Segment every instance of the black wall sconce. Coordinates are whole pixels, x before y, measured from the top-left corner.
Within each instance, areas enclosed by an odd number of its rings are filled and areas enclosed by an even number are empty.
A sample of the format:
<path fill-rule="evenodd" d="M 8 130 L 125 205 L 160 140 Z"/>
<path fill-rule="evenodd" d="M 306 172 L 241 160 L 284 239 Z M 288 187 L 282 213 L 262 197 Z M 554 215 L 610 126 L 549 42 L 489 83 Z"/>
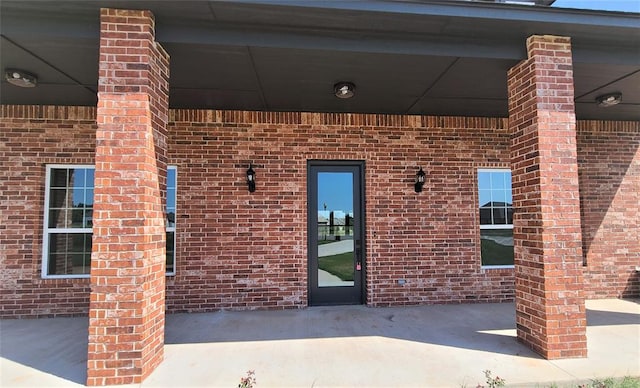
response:
<path fill-rule="evenodd" d="M 249 169 L 246 171 L 248 188 L 249 192 L 254 192 L 256 188 L 255 177 L 255 172 L 252 167 L 252 164 L 250 164 Z"/>
<path fill-rule="evenodd" d="M 417 193 L 422 192 L 423 186 L 425 182 L 426 176 L 426 175 L 420 166 L 420 170 L 416 173 L 415 182 L 415 192 Z"/>

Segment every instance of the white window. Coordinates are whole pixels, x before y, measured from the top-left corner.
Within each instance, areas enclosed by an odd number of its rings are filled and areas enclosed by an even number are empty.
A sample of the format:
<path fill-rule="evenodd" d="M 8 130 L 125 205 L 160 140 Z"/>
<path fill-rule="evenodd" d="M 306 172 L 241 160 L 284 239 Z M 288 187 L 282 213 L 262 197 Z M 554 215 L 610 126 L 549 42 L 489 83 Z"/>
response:
<path fill-rule="evenodd" d="M 59 277 L 70 278 L 89 277 L 91 264 L 94 181 L 94 166 L 88 165 L 47 165 L 46 182 L 43 245 L 43 261 L 42 276 L 48 278 L 55 278 Z M 176 209 L 177 169 L 173 166 L 169 166 L 167 174 L 167 205 L 166 209 L 167 253 L 167 275 L 175 274 L 175 219 Z"/>
<path fill-rule="evenodd" d="M 176 231 L 176 210 L 177 188 L 177 168 L 174 166 L 169 166 L 167 170 L 167 185 L 166 212 L 165 210 L 166 218 L 166 273 L 169 275 L 175 275 L 175 253 L 176 243 L 175 239 Z"/>
<path fill-rule="evenodd" d="M 513 267 L 514 263 L 513 232 L 513 206 L 511 184 L 511 171 L 503 169 L 478 169 L 478 189 L 481 247 L 481 262 L 483 267 L 497 268 L 504 267 Z"/>
<path fill-rule="evenodd" d="M 43 264 L 43 276 L 86 277 L 90 272 L 90 266 L 92 231 L 94 166 L 47 166 L 46 182 L 43 246 L 44 259 Z"/>

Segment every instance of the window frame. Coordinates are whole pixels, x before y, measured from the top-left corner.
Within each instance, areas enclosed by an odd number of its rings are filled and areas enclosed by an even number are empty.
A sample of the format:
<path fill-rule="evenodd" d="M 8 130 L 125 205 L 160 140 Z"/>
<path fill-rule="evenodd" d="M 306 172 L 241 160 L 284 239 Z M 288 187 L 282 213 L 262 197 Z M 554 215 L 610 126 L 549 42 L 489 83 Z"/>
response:
<path fill-rule="evenodd" d="M 509 172 L 512 179 L 513 175 L 511 169 L 507 168 L 478 168 L 476 172 L 476 198 L 477 202 L 476 211 L 476 215 L 478 220 L 480 241 L 479 250 L 481 269 L 486 269 L 490 270 L 497 269 L 511 269 L 515 268 L 515 264 L 506 265 L 502 264 L 498 265 L 488 265 L 482 264 L 482 254 L 481 247 L 482 245 L 481 230 L 513 230 L 513 223 L 509 224 L 482 224 L 480 221 L 480 194 L 479 179 L 480 173 L 500 173 Z M 513 195 L 513 190 L 511 185 L 511 195 Z M 512 209 L 513 207 L 513 198 L 512 200 Z"/>
<path fill-rule="evenodd" d="M 88 278 L 91 274 L 48 274 L 49 262 L 49 242 L 51 234 L 80 234 L 93 233 L 92 228 L 53 228 L 49 227 L 50 200 L 51 186 L 52 170 L 57 169 L 93 169 L 95 172 L 95 165 L 79 164 L 47 164 L 46 169 L 44 204 L 43 231 L 43 241 L 42 264 L 41 272 L 44 279 L 75 278 Z"/>
<path fill-rule="evenodd" d="M 168 205 L 167 207 L 168 199 L 168 181 L 166 187 L 166 193 L 167 197 L 165 200 L 165 216 L 164 216 L 166 225 L 165 230 L 165 234 L 171 232 L 173 233 L 173 271 L 166 271 L 165 267 L 165 276 L 176 276 L 177 259 L 177 249 L 176 251 L 177 243 L 177 235 L 176 230 L 177 222 L 177 218 L 175 215 L 177 215 L 178 203 L 178 171 L 177 166 L 173 165 L 167 165 L 167 177 L 169 170 L 174 170 L 175 180 L 175 189 L 174 187 L 175 195 L 174 202 L 175 204 L 174 209 L 174 217 L 173 226 L 169 226 L 168 217 Z"/>
<path fill-rule="evenodd" d="M 95 171 L 95 165 L 87 164 L 47 164 L 45 174 L 45 187 L 43 213 L 42 256 L 41 279 L 83 279 L 90 278 L 90 274 L 48 274 L 49 262 L 49 243 L 50 235 L 58 233 L 81 234 L 90 233 L 93 237 L 93 227 L 89 228 L 53 228 L 49 227 L 50 200 L 51 186 L 52 170 L 57 169 L 91 169 Z M 165 224 L 165 233 L 173 232 L 174 236 L 173 243 L 173 271 L 170 272 L 166 271 L 164 276 L 175 276 L 177 262 L 176 258 L 177 254 L 176 245 L 177 247 L 176 219 L 174 219 L 173 226 L 169 226 L 167 215 L 167 207 L 165 202 L 165 210 L 164 214 Z M 175 212 L 177 215 L 178 168 L 174 165 L 168 165 L 167 170 L 175 170 Z"/>

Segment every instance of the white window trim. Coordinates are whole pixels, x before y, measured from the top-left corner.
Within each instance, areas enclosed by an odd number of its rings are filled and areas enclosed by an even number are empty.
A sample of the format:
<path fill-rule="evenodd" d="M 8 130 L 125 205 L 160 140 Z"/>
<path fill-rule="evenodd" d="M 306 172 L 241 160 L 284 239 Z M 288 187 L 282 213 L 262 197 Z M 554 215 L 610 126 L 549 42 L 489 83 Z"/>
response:
<path fill-rule="evenodd" d="M 488 230 L 486 229 L 500 230 L 509 229 L 513 230 L 513 224 L 493 225 L 480 224 L 480 230 Z M 484 270 L 514 269 L 515 265 L 481 265 L 481 269 Z M 507 168 L 477 168 L 477 174 L 484 172 L 492 173 L 493 172 L 508 172 L 512 174 L 511 169 Z M 479 186 L 476 191 L 476 201 L 478 198 Z M 479 202 L 475 208 L 480 209 Z M 480 253 L 480 260 L 482 264 L 482 257 Z M 478 218 L 480 213 L 477 213 Z M 476 182 L 477 180 L 477 175 L 476 176 Z"/>
<path fill-rule="evenodd" d="M 489 229 L 499 230 L 506 229 L 513 229 L 513 224 L 504 224 L 502 225 L 480 225 L 480 229 L 482 230 Z"/>
<path fill-rule="evenodd" d="M 46 164 L 45 190 L 43 211 L 44 213 L 43 221 L 42 250 L 42 258 L 41 277 L 44 279 L 67 279 L 90 278 L 90 274 L 66 274 L 62 275 L 48 274 L 49 239 L 50 229 L 60 233 L 93 233 L 92 228 L 49 228 L 49 209 L 51 174 L 51 169 L 95 169 L 95 165 L 79 164 Z M 177 238 L 176 230 L 177 218 L 173 227 L 166 226 L 166 232 L 174 232 L 174 242 L 173 246 L 174 258 L 173 271 L 164 273 L 167 276 L 175 276 L 176 272 L 177 260 L 176 242 Z M 175 170 L 176 180 L 176 215 L 177 213 L 177 207 L 178 175 L 177 166 L 167 166 L 167 170 L 171 169 Z"/>
<path fill-rule="evenodd" d="M 488 270 L 507 269 L 514 269 L 515 267 L 515 265 L 496 265 L 490 266 L 482 265 L 481 268 L 483 270 Z"/>
<path fill-rule="evenodd" d="M 512 173 L 511 169 L 506 167 L 504 168 L 479 168 L 478 167 L 477 172 L 508 172 Z"/>
<path fill-rule="evenodd" d="M 90 274 L 76 274 L 52 275 L 47 273 L 49 254 L 49 240 L 50 234 L 57 232 L 60 233 L 92 233 L 92 228 L 49 228 L 49 205 L 51 186 L 51 173 L 52 169 L 95 169 L 95 165 L 67 164 L 51 164 L 46 166 L 45 193 L 44 200 L 43 235 L 42 268 L 42 278 L 46 279 L 73 278 L 89 278 Z M 56 232 L 51 232 L 52 229 Z"/>

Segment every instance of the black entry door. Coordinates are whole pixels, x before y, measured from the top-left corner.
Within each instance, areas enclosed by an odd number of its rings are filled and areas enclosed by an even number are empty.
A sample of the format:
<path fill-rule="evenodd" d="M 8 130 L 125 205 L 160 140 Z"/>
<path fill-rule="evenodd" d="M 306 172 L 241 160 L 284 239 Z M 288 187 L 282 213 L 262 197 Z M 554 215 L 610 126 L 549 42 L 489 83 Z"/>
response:
<path fill-rule="evenodd" d="M 335 162 L 309 161 L 308 166 L 308 240 L 309 305 L 363 304 L 365 259 L 364 251 L 364 208 L 363 177 L 364 163 L 351 161 Z"/>

